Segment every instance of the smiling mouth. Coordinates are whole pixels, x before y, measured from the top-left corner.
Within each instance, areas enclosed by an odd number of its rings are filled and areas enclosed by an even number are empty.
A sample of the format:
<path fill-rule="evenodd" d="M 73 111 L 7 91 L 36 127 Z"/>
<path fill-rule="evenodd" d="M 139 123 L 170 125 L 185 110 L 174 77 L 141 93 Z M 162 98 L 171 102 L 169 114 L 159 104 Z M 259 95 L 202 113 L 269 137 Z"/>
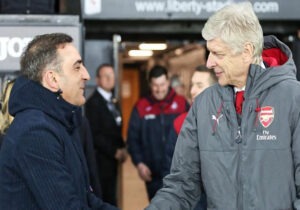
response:
<path fill-rule="evenodd" d="M 220 77 L 223 72 L 215 72 L 216 77 Z"/>

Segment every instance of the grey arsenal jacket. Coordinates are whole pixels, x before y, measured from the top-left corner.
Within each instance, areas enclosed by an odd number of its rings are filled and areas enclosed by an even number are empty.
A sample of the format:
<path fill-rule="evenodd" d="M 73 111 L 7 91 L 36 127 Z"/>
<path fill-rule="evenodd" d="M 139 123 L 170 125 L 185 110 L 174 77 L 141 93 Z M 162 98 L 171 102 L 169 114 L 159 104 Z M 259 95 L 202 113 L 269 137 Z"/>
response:
<path fill-rule="evenodd" d="M 147 210 L 185 210 L 192 209 L 202 194 L 201 184 L 207 195 L 208 210 L 279 210 L 300 209 L 300 124 L 299 120 L 300 114 L 300 84 L 296 79 L 296 69 L 290 49 L 273 36 L 267 36 L 265 42 L 263 57 L 264 61 L 268 67 L 265 69 L 258 65 L 251 65 L 246 86 L 241 125 L 238 125 L 234 104 L 234 93 L 233 88 L 229 86 L 223 87 L 216 85 L 209 88 L 198 97 L 190 110 L 181 130 L 177 143 L 172 163 L 171 174 L 165 177 L 163 187 L 155 196 Z"/>

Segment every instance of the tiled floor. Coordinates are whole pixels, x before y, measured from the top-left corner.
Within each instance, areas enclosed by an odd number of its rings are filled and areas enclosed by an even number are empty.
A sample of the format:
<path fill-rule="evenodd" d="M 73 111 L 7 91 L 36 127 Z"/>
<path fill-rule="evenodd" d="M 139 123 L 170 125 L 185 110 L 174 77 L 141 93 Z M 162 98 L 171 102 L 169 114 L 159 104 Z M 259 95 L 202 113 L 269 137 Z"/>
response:
<path fill-rule="evenodd" d="M 147 206 L 148 202 L 144 183 L 138 176 L 137 171 L 135 167 L 132 163 L 130 158 L 128 158 L 122 167 L 123 167 L 122 172 L 122 210 L 141 210 L 145 208 Z"/>

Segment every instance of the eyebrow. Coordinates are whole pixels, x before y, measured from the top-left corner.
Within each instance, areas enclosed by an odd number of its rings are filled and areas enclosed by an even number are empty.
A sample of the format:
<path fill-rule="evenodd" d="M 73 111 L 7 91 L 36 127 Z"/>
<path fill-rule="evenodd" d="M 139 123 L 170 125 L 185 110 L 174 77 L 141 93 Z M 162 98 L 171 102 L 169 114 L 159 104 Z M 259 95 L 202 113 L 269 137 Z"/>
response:
<path fill-rule="evenodd" d="M 204 83 L 202 82 L 197 82 L 192 84 L 196 85 L 202 85 Z"/>
<path fill-rule="evenodd" d="M 73 65 L 74 66 L 78 64 L 82 64 L 83 63 L 81 59 L 77 60 Z"/>

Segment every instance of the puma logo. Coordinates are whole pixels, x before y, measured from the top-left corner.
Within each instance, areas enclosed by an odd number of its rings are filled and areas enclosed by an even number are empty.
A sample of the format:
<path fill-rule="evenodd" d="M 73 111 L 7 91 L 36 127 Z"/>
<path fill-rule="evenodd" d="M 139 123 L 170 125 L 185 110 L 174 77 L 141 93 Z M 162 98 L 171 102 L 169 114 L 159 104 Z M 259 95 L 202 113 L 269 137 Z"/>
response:
<path fill-rule="evenodd" d="M 212 120 L 215 120 L 219 126 L 219 121 L 223 116 L 223 114 L 221 114 L 218 118 L 214 115 L 212 115 Z"/>

